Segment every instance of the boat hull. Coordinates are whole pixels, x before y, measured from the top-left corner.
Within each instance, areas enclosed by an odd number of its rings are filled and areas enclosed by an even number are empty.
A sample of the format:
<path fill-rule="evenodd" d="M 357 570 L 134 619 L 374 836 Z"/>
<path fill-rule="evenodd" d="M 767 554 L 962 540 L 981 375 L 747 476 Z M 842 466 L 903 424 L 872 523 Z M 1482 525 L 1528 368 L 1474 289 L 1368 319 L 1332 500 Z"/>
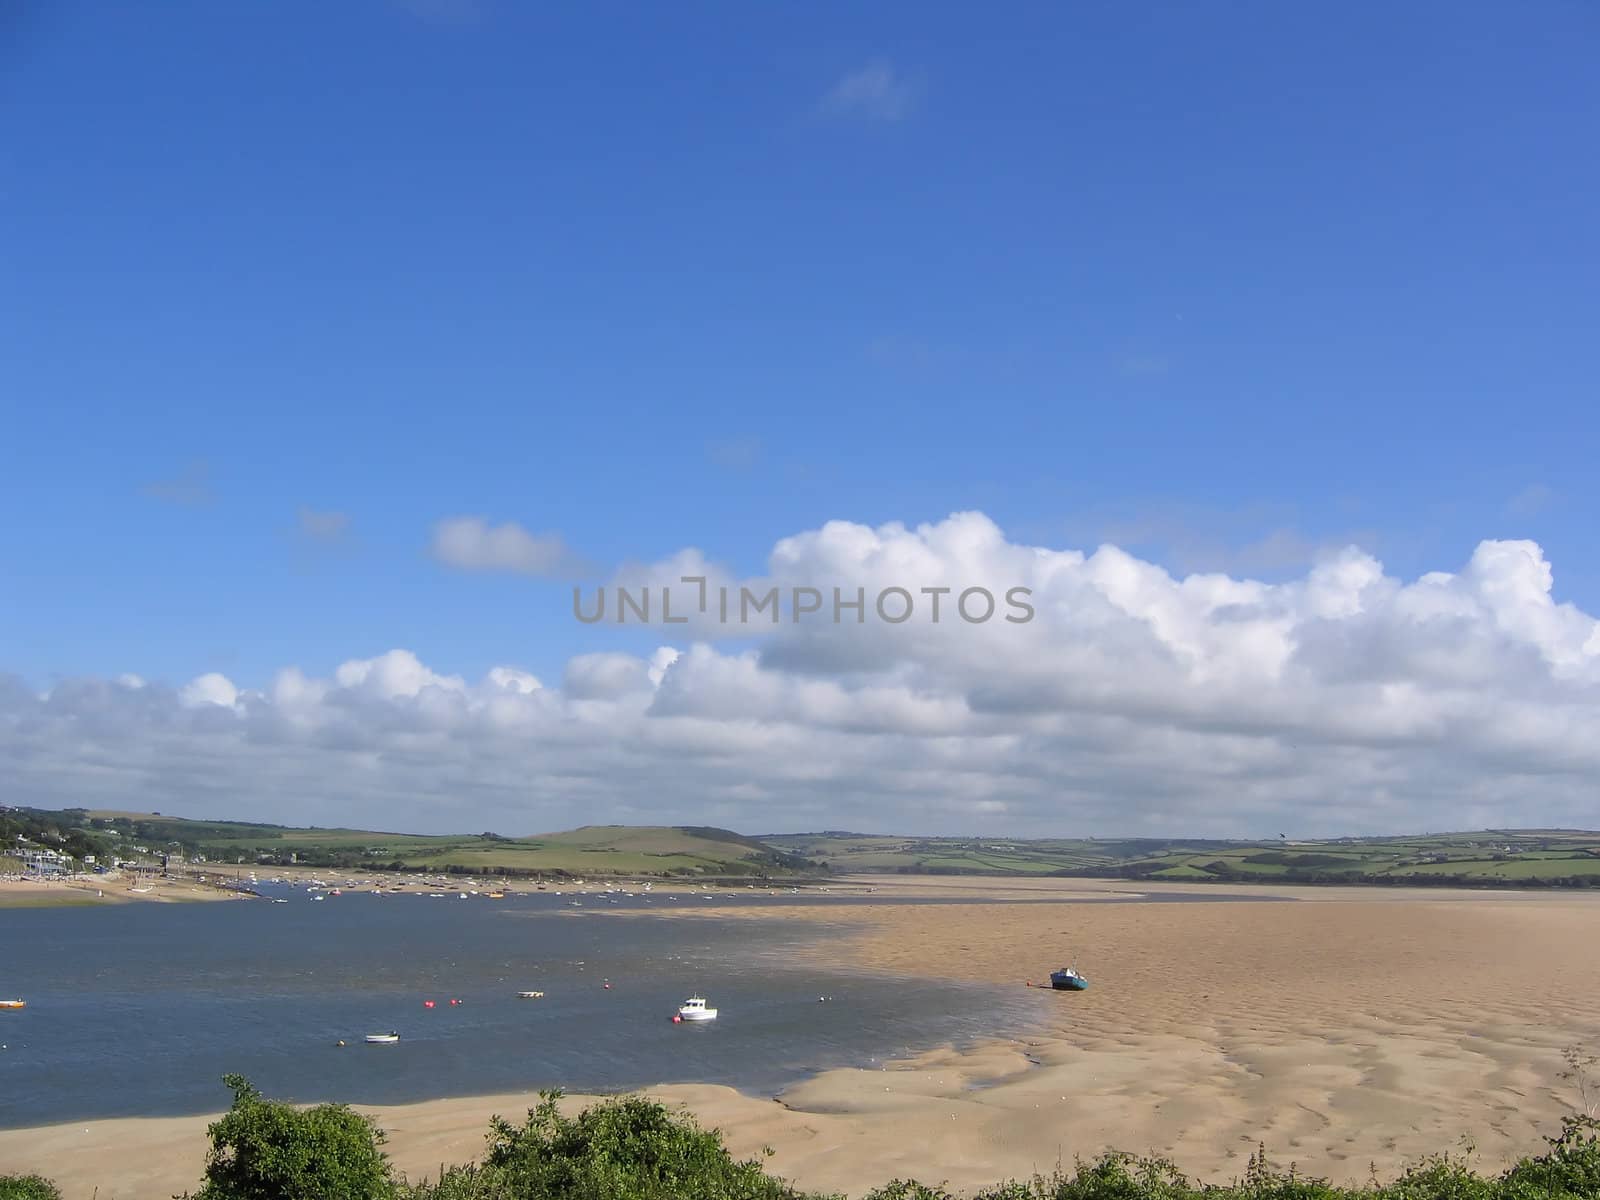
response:
<path fill-rule="evenodd" d="M 1080 978 L 1067 980 L 1052 980 L 1051 987 L 1055 990 L 1082 991 L 1087 989 L 1088 982 Z"/>
<path fill-rule="evenodd" d="M 702 1022 L 716 1020 L 718 1010 L 712 1009 L 696 1010 L 686 1012 L 680 1011 L 679 1015 L 680 1019 L 686 1022 Z"/>

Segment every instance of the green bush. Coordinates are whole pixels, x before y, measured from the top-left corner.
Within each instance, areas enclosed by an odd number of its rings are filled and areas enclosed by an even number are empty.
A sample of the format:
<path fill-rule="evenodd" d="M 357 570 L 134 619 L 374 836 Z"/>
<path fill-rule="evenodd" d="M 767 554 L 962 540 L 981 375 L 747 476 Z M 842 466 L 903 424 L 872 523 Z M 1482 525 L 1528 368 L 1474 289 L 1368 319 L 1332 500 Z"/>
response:
<path fill-rule="evenodd" d="M 1600 1121 L 1588 1116 L 1578 1116 L 1565 1119 L 1561 1135 L 1550 1140 L 1551 1152 L 1536 1158 L 1523 1160 L 1511 1168 L 1501 1180 L 1501 1189 L 1495 1200 L 1590 1200 L 1600 1196 Z"/>
<path fill-rule="evenodd" d="M 488 1152 L 481 1166 L 448 1169 L 437 1183 L 417 1185 L 407 1192 L 408 1200 L 771 1200 L 805 1200 L 802 1194 L 766 1174 L 757 1160 L 736 1161 L 723 1146 L 718 1132 L 702 1130 L 690 1119 L 673 1117 L 662 1105 L 638 1098 L 609 1099 L 569 1119 L 558 1110 L 559 1092 L 545 1092 L 520 1127 L 497 1117 L 491 1123 Z"/>
<path fill-rule="evenodd" d="M 386 1157 L 380 1148 L 385 1136 L 370 1120 L 343 1105 L 323 1104 L 303 1111 L 281 1102 L 268 1101 L 241 1075 L 228 1075 L 223 1081 L 235 1092 L 231 1109 L 207 1129 L 211 1142 L 203 1186 L 192 1200 L 389 1200 L 397 1194 Z"/>
<path fill-rule="evenodd" d="M 868 1193 L 864 1200 L 954 1200 L 952 1194 L 941 1187 L 934 1187 L 912 1180 L 897 1179 Z"/>
<path fill-rule="evenodd" d="M 20 1176 L 14 1175 L 0 1176 L 0 1200 L 61 1200 L 61 1193 L 49 1180 L 37 1175 Z"/>

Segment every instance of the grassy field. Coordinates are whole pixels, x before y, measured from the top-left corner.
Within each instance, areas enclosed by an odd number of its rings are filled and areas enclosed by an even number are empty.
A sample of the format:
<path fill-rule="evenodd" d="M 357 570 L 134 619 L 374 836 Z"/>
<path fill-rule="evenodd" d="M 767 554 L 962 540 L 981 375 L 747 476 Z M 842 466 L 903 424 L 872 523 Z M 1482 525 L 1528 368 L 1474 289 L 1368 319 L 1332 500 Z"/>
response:
<path fill-rule="evenodd" d="M 795 854 L 827 862 L 836 872 L 872 872 L 1071 875 L 1193 881 L 1400 884 L 1537 885 L 1600 886 L 1600 832 L 1554 830 L 1501 830 L 1469 833 L 1384 838 L 1352 838 L 1315 841 L 1175 841 L 1134 839 L 1030 840 L 955 838 L 912 838 L 842 833 L 765 836 L 764 842 Z"/>
<path fill-rule="evenodd" d="M 60 814 L 94 836 L 143 845 L 153 851 L 175 848 L 220 864 L 263 863 L 384 867 L 397 862 L 409 869 L 585 875 L 667 875 L 725 877 L 805 874 L 810 865 L 760 842 L 725 830 L 706 827 L 589 826 L 575 830 L 528 837 L 504 837 L 493 833 L 431 836 L 334 828 L 296 828 L 258 824 L 192 820 L 164 815 L 98 810 Z"/>
<path fill-rule="evenodd" d="M 1600 833 L 1568 830 L 1505 830 L 1398 837 L 1288 841 L 1109 839 L 924 838 L 832 832 L 748 837 L 720 829 L 688 826 L 589 826 L 565 832 L 515 838 L 491 833 L 432 836 L 335 828 L 300 828 L 109 811 L 68 810 L 57 814 L 18 809 L 13 817 L 55 822 L 61 834 L 95 839 L 101 849 L 143 845 L 155 853 L 174 847 L 210 862 L 384 868 L 398 863 L 410 870 L 586 876 L 618 875 L 717 878 L 883 873 L 1079 876 L 1183 881 L 1501 886 L 1600 886 Z"/>

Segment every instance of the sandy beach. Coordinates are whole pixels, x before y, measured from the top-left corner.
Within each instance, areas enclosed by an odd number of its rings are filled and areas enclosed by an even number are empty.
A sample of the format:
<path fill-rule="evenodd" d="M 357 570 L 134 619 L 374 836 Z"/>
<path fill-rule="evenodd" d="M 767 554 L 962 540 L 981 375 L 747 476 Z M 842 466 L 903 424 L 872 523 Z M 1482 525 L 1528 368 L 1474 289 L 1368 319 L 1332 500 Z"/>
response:
<path fill-rule="evenodd" d="M 1577 1097 L 1562 1075 L 1564 1046 L 1600 1047 L 1600 894 L 1366 889 L 1198 889 L 1205 900 L 1185 903 L 1115 903 L 1131 886 L 1094 880 L 855 880 L 883 903 L 738 910 L 748 919 L 811 923 L 821 935 L 813 953 L 906 977 L 951 976 L 1013 990 L 1071 960 L 1094 981 L 1081 995 L 1034 990 L 1039 1032 L 1025 1038 L 941 1050 L 913 1061 L 826 1072 L 771 1098 L 692 1084 L 666 1084 L 651 1093 L 722 1129 L 736 1153 L 774 1149 L 768 1168 L 807 1187 L 858 1194 L 899 1174 L 968 1189 L 1115 1147 L 1170 1156 L 1190 1175 L 1219 1182 L 1237 1176 L 1259 1142 L 1275 1160 L 1342 1181 L 1392 1173 L 1411 1160 L 1471 1140 L 1484 1170 L 1539 1149 Z M 198 1182 L 207 1117 L 108 1121 L 0 1132 L 0 1164 L 54 1175 L 70 1200 L 166 1197 Z M 367 1109 L 389 1133 L 392 1158 L 414 1178 L 477 1155 L 490 1114 L 517 1115 L 534 1100 L 530 1093 Z M 893 904 L 894 897 L 941 895 L 961 902 L 936 905 Z M 1227 900 L 1228 895 L 1284 897 L 1282 903 Z"/>
<path fill-rule="evenodd" d="M 199 883 L 187 878 L 154 878 L 134 879 L 128 875 L 109 875 L 102 877 L 38 878 L 0 877 L 0 909 L 131 903 L 163 903 L 246 899 L 231 890 Z"/>

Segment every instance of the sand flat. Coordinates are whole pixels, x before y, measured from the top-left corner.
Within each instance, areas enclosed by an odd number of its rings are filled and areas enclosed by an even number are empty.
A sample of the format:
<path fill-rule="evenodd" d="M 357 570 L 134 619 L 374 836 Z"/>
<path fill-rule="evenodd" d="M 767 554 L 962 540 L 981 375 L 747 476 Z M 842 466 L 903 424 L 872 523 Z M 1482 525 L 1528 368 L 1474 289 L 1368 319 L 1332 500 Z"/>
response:
<path fill-rule="evenodd" d="M 135 881 L 125 876 L 113 875 L 105 878 L 74 877 L 45 879 L 12 877 L 0 878 L 0 908 L 17 908 L 106 905 L 128 903 L 169 903 L 248 899 L 235 892 L 221 887 L 200 884 L 191 880 L 158 878 L 139 882 L 140 891 L 133 890 Z"/>
<path fill-rule="evenodd" d="M 915 979 L 938 973 L 1011 990 L 1069 960 L 1093 979 L 1088 993 L 1027 992 L 1039 1010 L 1038 1033 L 896 1063 L 827 1072 L 773 1097 L 749 1097 L 722 1087 L 675 1083 L 651 1091 L 721 1129 L 739 1154 L 775 1149 L 768 1166 L 805 1186 L 857 1194 L 898 1174 L 972 1188 L 1115 1147 L 1170 1156 L 1189 1174 L 1216 1181 L 1236 1177 L 1259 1141 L 1277 1161 L 1341 1180 L 1391 1174 L 1407 1162 L 1471 1138 L 1485 1169 L 1539 1149 L 1577 1095 L 1561 1075 L 1563 1046 L 1600 1044 L 1600 894 L 1369 889 L 1230 889 L 1291 898 L 1277 904 L 1225 901 L 1211 888 L 1194 903 L 1103 903 L 1133 889 L 1122 883 L 960 880 L 867 882 L 881 903 L 675 910 L 674 915 L 815 923 L 824 936 L 814 952 Z M 106 1121 L 0 1133 L 0 1163 L 54 1173 L 70 1198 L 166 1196 L 195 1184 L 203 1159 L 205 1118 Z M 390 1133 L 395 1163 L 414 1177 L 479 1154 L 490 1114 L 516 1115 L 534 1101 L 531 1093 L 368 1109 Z M 935 905 L 892 902 L 936 894 L 962 902 Z"/>

